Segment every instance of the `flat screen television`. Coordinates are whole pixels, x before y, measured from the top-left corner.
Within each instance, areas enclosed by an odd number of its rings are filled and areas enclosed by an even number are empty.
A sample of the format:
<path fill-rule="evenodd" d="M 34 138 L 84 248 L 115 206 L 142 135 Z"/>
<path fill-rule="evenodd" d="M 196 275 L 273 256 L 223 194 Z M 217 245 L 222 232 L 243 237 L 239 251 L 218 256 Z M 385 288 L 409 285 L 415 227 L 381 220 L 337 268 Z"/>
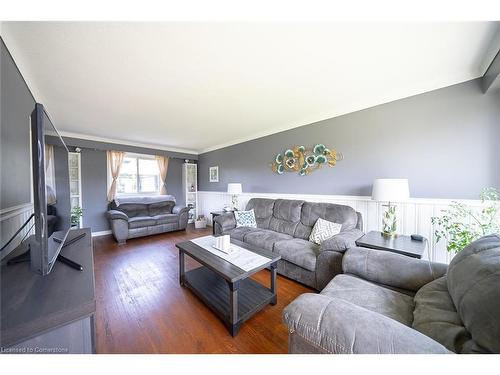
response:
<path fill-rule="evenodd" d="M 30 238 L 29 253 L 32 270 L 43 275 L 49 274 L 55 263 L 70 229 L 71 221 L 70 186 L 68 163 L 68 148 L 47 114 L 42 104 L 37 103 L 31 115 L 31 137 L 32 159 L 34 218 L 34 224 L 35 234 Z"/>

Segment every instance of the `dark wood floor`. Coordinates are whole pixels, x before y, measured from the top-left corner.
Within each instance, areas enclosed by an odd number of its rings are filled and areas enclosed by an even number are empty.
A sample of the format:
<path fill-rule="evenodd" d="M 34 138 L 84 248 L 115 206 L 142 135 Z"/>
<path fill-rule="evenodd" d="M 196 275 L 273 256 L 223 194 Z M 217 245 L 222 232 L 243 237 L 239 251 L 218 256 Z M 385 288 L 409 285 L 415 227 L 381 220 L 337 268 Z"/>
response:
<path fill-rule="evenodd" d="M 286 327 L 282 322 L 281 315 L 283 308 L 299 295 L 312 290 L 284 277 L 278 277 L 278 305 L 268 306 L 245 323 L 236 337 L 231 337 L 222 322 L 188 290 L 180 287 L 178 280 L 178 253 L 175 243 L 204 235 L 211 234 L 211 228 L 204 230 L 189 230 L 130 240 L 126 244 L 118 246 L 111 236 L 94 237 L 94 248 L 97 302 L 96 323 L 96 346 L 99 353 L 286 353 L 288 336 Z M 263 270 L 253 277 L 260 282 L 269 285 L 269 271 Z M 195 261 L 188 258 L 187 269 L 199 266 Z"/>

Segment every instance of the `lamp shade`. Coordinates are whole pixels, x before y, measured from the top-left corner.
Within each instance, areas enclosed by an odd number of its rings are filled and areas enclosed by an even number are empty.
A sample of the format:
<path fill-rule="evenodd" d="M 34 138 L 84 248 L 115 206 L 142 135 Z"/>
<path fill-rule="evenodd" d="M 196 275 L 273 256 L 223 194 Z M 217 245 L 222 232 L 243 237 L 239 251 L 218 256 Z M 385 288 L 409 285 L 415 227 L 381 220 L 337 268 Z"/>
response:
<path fill-rule="evenodd" d="M 376 179 L 373 184 L 372 193 L 372 200 L 387 202 L 401 202 L 407 200 L 409 197 L 409 187 L 407 179 Z"/>
<path fill-rule="evenodd" d="M 242 187 L 241 183 L 228 183 L 227 193 L 235 195 L 237 194 L 241 194 L 242 192 Z"/>

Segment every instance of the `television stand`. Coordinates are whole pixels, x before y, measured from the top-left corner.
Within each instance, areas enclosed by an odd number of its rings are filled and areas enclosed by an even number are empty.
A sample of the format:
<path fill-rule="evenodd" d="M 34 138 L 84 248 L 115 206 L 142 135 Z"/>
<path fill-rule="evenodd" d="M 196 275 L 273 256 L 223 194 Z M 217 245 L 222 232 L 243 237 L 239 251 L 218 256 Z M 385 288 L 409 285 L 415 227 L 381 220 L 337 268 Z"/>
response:
<path fill-rule="evenodd" d="M 28 246 L 28 250 L 25 252 L 7 261 L 7 265 L 11 265 L 20 263 L 25 262 L 29 262 L 30 260 L 30 251 Z"/>
<path fill-rule="evenodd" d="M 43 276 L 32 271 L 28 262 L 8 266 L 2 266 L 0 273 L 0 318 L 0 346 L 5 354 L 23 350 L 27 353 L 60 353 L 56 349 L 63 353 L 76 354 L 95 353 L 95 336 L 94 317 L 96 306 L 91 234 L 89 228 L 74 230 L 70 238 L 86 231 L 86 236 L 64 249 L 63 255 L 83 265 L 83 271 L 77 272 L 67 266 L 54 266 L 49 275 Z"/>

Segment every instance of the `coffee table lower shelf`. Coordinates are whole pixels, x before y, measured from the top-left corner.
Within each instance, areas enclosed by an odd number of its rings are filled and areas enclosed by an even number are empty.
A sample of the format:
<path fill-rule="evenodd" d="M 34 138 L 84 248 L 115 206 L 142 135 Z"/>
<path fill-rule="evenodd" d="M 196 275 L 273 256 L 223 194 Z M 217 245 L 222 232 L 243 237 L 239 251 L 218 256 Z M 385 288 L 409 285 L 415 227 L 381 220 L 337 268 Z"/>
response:
<path fill-rule="evenodd" d="M 228 328 L 232 336 L 236 336 L 242 323 L 269 304 L 276 304 L 276 295 L 272 291 L 256 281 L 249 278 L 240 281 L 236 283 L 229 283 L 223 278 L 206 267 L 203 266 L 186 272 L 181 280 L 181 285 L 187 287 L 213 311 L 217 314 Z"/>

